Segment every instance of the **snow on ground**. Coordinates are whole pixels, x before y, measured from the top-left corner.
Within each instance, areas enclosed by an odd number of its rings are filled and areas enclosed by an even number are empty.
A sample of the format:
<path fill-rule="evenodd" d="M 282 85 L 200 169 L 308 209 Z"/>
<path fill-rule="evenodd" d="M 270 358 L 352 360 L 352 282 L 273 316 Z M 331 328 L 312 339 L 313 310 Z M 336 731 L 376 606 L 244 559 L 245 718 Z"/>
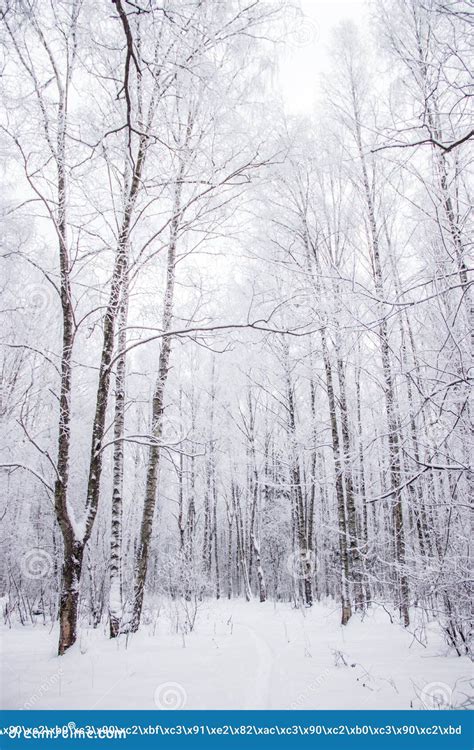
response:
<path fill-rule="evenodd" d="M 109 641 L 105 626 L 96 630 L 82 629 L 78 642 L 63 658 L 56 657 L 57 630 L 38 625 L 28 628 L 1 629 L 2 709 L 150 709 L 159 708 L 216 709 L 395 709 L 459 706 L 465 702 L 473 667 L 468 658 L 450 655 L 437 625 L 432 623 L 426 628 L 427 646 L 422 646 L 422 630 L 413 628 L 417 638 L 403 629 L 380 607 L 364 618 L 354 617 L 346 627 L 340 627 L 338 608 L 332 603 L 316 605 L 304 613 L 286 604 L 235 601 L 201 602 L 193 632 L 184 634 L 182 606 L 165 600 L 139 634 Z"/>

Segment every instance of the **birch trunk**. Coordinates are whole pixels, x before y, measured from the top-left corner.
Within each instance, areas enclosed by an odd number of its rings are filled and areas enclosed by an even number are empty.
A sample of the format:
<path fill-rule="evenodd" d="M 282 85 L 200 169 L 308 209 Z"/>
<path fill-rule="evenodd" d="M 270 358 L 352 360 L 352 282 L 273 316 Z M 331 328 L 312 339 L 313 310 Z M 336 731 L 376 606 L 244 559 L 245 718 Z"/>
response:
<path fill-rule="evenodd" d="M 180 220 L 182 181 L 184 167 L 182 161 L 176 185 L 167 259 L 166 284 L 163 307 L 162 322 L 163 335 L 158 365 L 158 372 L 152 402 L 152 411 L 150 432 L 151 440 L 148 457 L 144 505 L 139 535 L 139 541 L 135 564 L 135 577 L 131 626 L 132 632 L 137 632 L 141 617 L 154 516 L 156 504 L 162 434 L 163 430 L 164 400 L 172 343 L 172 337 L 168 334 L 172 327 L 177 243 Z"/>
<path fill-rule="evenodd" d="M 341 433 L 342 439 L 343 461 L 347 522 L 349 557 L 349 569 L 350 579 L 353 583 L 356 609 L 363 609 L 362 575 L 356 512 L 351 462 L 351 451 L 349 421 L 347 405 L 344 365 L 337 352 L 337 368 L 339 383 L 339 397 L 341 420 Z"/>
<path fill-rule="evenodd" d="M 304 604 L 309 607 L 313 605 L 312 575 L 313 571 L 313 564 L 307 534 L 307 527 L 305 515 L 305 505 L 303 495 L 303 486 L 296 441 L 296 414 L 293 385 L 291 379 L 288 342 L 284 340 L 283 345 L 286 392 L 288 419 L 288 428 L 290 451 L 290 466 L 291 490 L 294 500 L 294 515 L 295 537 L 303 585 Z"/>
<path fill-rule="evenodd" d="M 122 529 L 124 466 L 125 412 L 126 386 L 126 351 L 127 339 L 126 330 L 128 311 L 128 282 L 126 278 L 122 288 L 121 304 L 119 316 L 118 347 L 120 353 L 117 363 L 115 383 L 114 445 L 113 464 L 113 478 L 111 524 L 110 563 L 109 618 L 110 638 L 119 636 L 123 613 L 122 604 Z"/>
<path fill-rule="evenodd" d="M 341 462 L 341 454 L 337 421 L 336 400 L 333 381 L 332 367 L 327 343 L 326 330 L 322 328 L 321 335 L 322 351 L 326 376 L 326 381 L 331 429 L 335 475 L 335 479 L 339 533 L 339 548 L 341 563 L 341 624 L 346 625 L 352 615 L 352 610 L 349 591 L 349 567 L 348 540 L 343 481 L 343 468 Z"/>

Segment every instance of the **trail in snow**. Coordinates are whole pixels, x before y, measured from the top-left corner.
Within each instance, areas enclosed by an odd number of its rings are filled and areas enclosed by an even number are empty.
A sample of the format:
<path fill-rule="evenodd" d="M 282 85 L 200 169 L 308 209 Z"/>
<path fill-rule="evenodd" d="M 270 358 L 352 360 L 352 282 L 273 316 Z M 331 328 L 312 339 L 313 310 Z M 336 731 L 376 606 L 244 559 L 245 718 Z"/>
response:
<path fill-rule="evenodd" d="M 162 708 L 213 709 L 405 709 L 438 706 L 442 708 L 462 706 L 472 692 L 469 681 L 472 676 L 472 662 L 449 653 L 436 622 L 420 625 L 415 636 L 391 621 L 383 610 L 375 610 L 362 620 L 357 616 L 343 629 L 339 623 L 339 613 L 333 604 L 318 604 L 303 613 L 286 604 L 234 601 L 204 602 L 193 633 L 177 632 L 176 603 L 161 602 L 159 618 L 130 639 L 108 640 L 106 626 L 96 630 L 82 630 L 78 643 L 62 659 L 56 656 L 57 631 L 42 627 L 2 629 L 0 633 L 2 678 L 1 703 L 2 708 L 45 709 L 158 709 Z M 419 641 L 425 634 L 428 640 L 424 647 Z"/>
<path fill-rule="evenodd" d="M 245 708 L 250 709 L 267 709 L 271 708 L 271 683 L 275 658 L 274 652 L 263 637 L 252 627 L 244 623 L 236 623 L 242 628 L 244 628 L 249 635 L 257 656 L 255 673 L 249 691 L 249 700 Z"/>

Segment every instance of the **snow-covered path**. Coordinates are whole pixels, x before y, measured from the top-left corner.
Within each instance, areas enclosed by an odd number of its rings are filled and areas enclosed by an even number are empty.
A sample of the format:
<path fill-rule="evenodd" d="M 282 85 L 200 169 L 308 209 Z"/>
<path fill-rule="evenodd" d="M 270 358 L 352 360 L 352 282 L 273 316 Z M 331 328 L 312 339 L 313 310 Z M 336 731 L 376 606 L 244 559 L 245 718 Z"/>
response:
<path fill-rule="evenodd" d="M 433 624 L 427 628 L 428 643 L 426 647 L 419 642 L 424 634 L 419 630 L 415 637 L 390 621 L 388 614 L 379 609 L 363 620 L 355 616 L 346 628 L 339 626 L 339 614 L 333 604 L 314 606 L 311 611 L 301 612 L 286 604 L 232 602 L 202 603 L 193 633 L 182 635 L 175 603 L 163 602 L 158 618 L 133 637 L 109 642 L 104 630 L 82 630 L 78 644 L 62 659 L 55 656 L 57 633 L 41 626 L 1 631 L 2 708 L 97 709 L 209 708 L 218 709 L 260 708 L 281 709 L 396 709 L 459 705 L 465 701 L 472 675 L 470 660 L 449 655 L 437 626 Z"/>

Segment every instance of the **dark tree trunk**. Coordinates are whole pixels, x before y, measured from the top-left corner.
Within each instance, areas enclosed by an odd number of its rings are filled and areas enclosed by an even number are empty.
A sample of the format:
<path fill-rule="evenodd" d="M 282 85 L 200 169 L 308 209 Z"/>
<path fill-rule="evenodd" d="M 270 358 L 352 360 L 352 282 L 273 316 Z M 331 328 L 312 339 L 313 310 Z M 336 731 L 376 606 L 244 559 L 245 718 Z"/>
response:
<path fill-rule="evenodd" d="M 79 604 L 79 590 L 82 568 L 84 548 L 82 544 L 76 541 L 69 540 L 64 545 L 64 556 L 62 570 L 62 588 L 60 600 L 60 609 L 59 613 L 60 633 L 58 650 L 58 654 L 62 655 L 75 643 L 77 636 L 78 606 Z"/>

